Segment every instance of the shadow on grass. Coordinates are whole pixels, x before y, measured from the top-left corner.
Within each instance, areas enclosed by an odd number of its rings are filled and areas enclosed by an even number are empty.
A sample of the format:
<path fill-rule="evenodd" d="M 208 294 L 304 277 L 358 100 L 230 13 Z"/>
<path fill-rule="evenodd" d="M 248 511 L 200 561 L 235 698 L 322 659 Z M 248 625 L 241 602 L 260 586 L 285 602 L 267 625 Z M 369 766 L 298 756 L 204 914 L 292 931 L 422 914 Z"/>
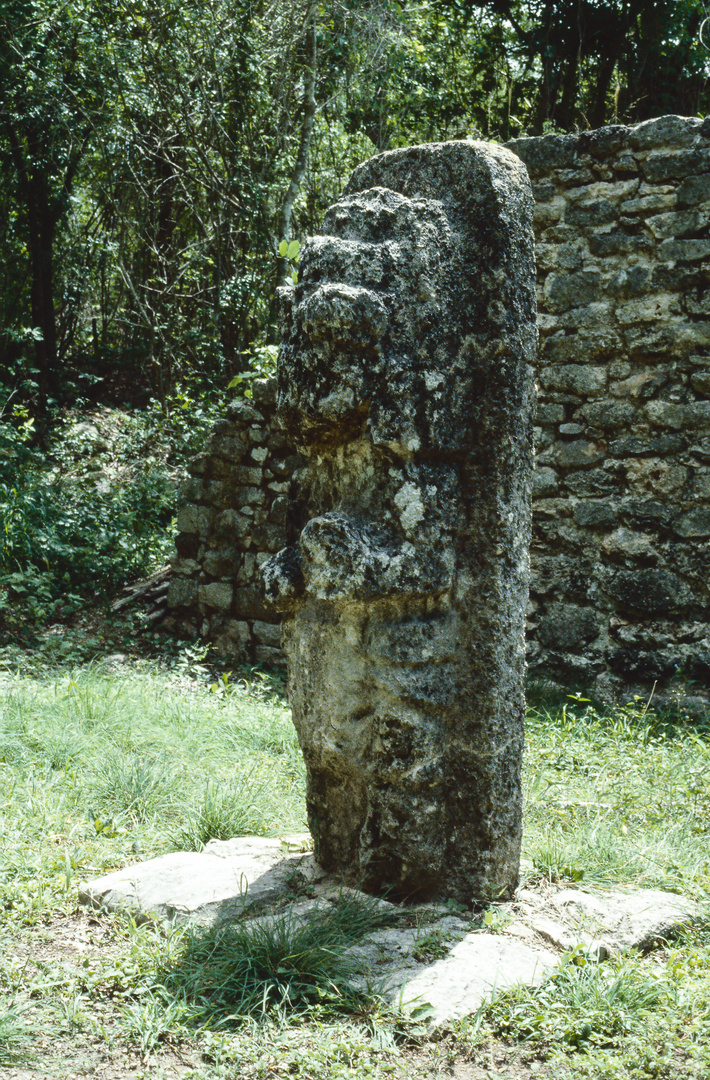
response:
<path fill-rule="evenodd" d="M 306 912 L 295 910 L 244 921 L 228 922 L 206 930 L 187 929 L 177 955 L 158 967 L 156 978 L 168 994 L 191 1004 L 195 1020 L 215 1028 L 250 1018 L 262 1018 L 277 1012 L 302 1012 L 316 1005 L 332 1013 L 362 1013 L 368 996 L 354 986 L 354 981 L 362 972 L 362 962 L 350 954 L 349 949 L 368 933 L 393 923 L 397 912 L 385 909 L 379 900 L 341 894 L 335 902 L 321 902 Z"/>

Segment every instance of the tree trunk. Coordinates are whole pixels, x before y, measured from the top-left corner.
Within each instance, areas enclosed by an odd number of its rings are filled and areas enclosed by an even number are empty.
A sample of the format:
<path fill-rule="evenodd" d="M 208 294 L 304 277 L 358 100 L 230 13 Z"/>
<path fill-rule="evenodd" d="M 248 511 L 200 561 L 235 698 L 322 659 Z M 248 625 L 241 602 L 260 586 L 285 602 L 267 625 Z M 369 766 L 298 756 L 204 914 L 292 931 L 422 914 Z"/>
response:
<path fill-rule="evenodd" d="M 303 113 L 298 151 L 289 186 L 279 215 L 279 232 L 277 242 L 290 239 L 290 223 L 293 206 L 301 185 L 307 164 L 309 148 L 317 109 L 315 95 L 316 69 L 316 11 L 314 3 L 308 12 L 305 39 L 305 59 Z M 289 279 L 288 259 L 279 257 L 277 264 L 277 286 L 285 285 Z"/>

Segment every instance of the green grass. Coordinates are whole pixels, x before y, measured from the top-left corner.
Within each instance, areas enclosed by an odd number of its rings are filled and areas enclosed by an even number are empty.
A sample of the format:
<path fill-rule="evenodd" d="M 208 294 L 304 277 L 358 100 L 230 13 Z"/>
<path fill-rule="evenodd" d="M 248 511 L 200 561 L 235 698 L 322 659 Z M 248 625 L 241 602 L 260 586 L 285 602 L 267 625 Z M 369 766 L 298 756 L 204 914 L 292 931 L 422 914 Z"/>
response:
<path fill-rule="evenodd" d="M 167 1074 L 186 1054 L 193 1063 L 186 1075 L 204 1080 L 239 1076 L 274 1077 L 274 1046 L 278 1045 L 278 1067 L 303 1078 L 433 1076 L 463 1055 L 490 1069 L 492 1046 L 527 1077 L 535 1060 L 550 1078 L 618 1080 L 710 1076 L 710 932 L 701 926 L 648 957 L 626 955 L 599 963 L 574 953 L 542 988 L 512 991 L 444 1037 L 429 1041 L 376 1000 L 355 991 L 348 946 L 382 917 L 375 906 L 354 908 L 348 899 L 299 918 L 282 912 L 263 922 L 233 924 L 208 933 L 146 925 L 137 927 L 123 917 L 76 914 L 76 884 L 112 869 L 178 848 L 199 850 L 209 841 L 246 833 L 276 836 L 305 830 L 303 763 L 280 685 L 265 676 L 215 677 L 198 651 L 187 648 L 175 653 L 169 666 L 128 660 L 115 671 L 98 661 L 68 666 L 14 653 L 0 674 L 0 1065 L 33 1061 L 69 1073 L 105 1054 L 134 1061 L 127 1076 Z M 538 705 L 529 711 L 525 773 L 524 877 L 595 887 L 657 887 L 710 902 L 710 736 L 707 726 L 634 706 L 603 713 L 581 699 L 553 706 Z M 422 951 L 435 960 L 439 943 L 422 929 Z"/>

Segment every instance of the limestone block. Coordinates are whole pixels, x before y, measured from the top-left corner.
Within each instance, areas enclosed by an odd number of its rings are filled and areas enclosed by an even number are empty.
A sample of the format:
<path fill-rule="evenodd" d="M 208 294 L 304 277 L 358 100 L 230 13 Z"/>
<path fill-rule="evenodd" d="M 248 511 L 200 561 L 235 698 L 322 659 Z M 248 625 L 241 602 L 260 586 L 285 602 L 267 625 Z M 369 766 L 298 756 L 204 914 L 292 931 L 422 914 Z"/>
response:
<path fill-rule="evenodd" d="M 618 219 L 618 211 L 613 203 L 607 199 L 600 198 L 568 205 L 565 211 L 565 222 L 576 227 L 585 228 L 611 223 Z"/>
<path fill-rule="evenodd" d="M 669 375 L 663 370 L 649 369 L 642 369 L 625 379 L 611 383 L 609 389 L 612 394 L 621 397 L 647 398 L 667 384 Z"/>
<path fill-rule="evenodd" d="M 237 465 L 232 468 L 230 475 L 230 479 L 234 485 L 260 485 L 262 480 L 263 470 L 259 467 L 248 465 Z"/>
<path fill-rule="evenodd" d="M 187 504 L 180 507 L 177 520 L 177 527 L 180 532 L 197 534 L 201 537 L 206 537 L 215 518 L 216 514 L 213 508 L 204 506 Z"/>
<path fill-rule="evenodd" d="M 226 841 L 211 840 L 202 852 L 180 852 L 172 853 L 107 874 L 79 888 L 79 901 L 92 907 L 132 913 L 140 923 L 154 917 L 173 923 L 189 921 L 200 926 L 208 926 L 240 916 L 247 904 L 261 906 L 274 901 L 286 891 L 288 878 L 297 870 L 304 856 L 293 850 L 282 840 L 259 837 L 244 837 Z"/>
<path fill-rule="evenodd" d="M 677 519 L 674 525 L 675 530 L 681 537 L 706 537 L 710 536 L 710 505 L 695 507 Z"/>
<path fill-rule="evenodd" d="M 650 617 L 671 613 L 682 609 L 685 591 L 681 579 L 676 575 L 662 569 L 642 569 L 632 571 L 624 570 L 612 571 L 607 574 L 605 582 L 605 589 L 621 609 L 635 615 Z"/>
<path fill-rule="evenodd" d="M 251 618 L 263 620 L 270 615 L 264 605 L 261 589 L 254 582 L 255 575 L 253 571 L 251 576 L 247 577 L 246 587 L 238 587 L 234 594 L 234 609 L 237 615 L 243 618 Z"/>
<path fill-rule="evenodd" d="M 213 583 L 199 586 L 198 593 L 198 599 L 201 606 L 205 608 L 213 608 L 221 611 L 225 611 L 229 609 L 231 605 L 234 591 L 232 585 L 226 582 L 211 582 Z"/>
<path fill-rule="evenodd" d="M 240 547 L 247 547 L 250 541 L 253 524 L 251 519 L 232 508 L 228 508 L 220 513 L 215 522 L 215 533 L 220 536 L 232 538 L 239 543 Z"/>
<path fill-rule="evenodd" d="M 568 649 L 588 643 L 598 636 L 600 625 L 599 616 L 594 609 L 572 604 L 554 604 L 539 621 L 538 638 L 545 645 Z"/>
<path fill-rule="evenodd" d="M 661 294 L 641 300 L 634 300 L 630 302 L 618 305 L 616 311 L 616 318 L 623 327 L 627 324 L 639 322 L 654 322 L 666 320 L 669 315 L 677 313 L 679 309 L 679 303 L 677 297 L 670 294 Z"/>
<path fill-rule="evenodd" d="M 688 472 L 684 466 L 666 462 L 657 458 L 648 458 L 628 461 L 625 466 L 628 478 L 629 487 L 631 491 L 648 491 L 661 498 L 679 494 L 687 484 Z"/>
<path fill-rule="evenodd" d="M 617 560 L 634 559 L 641 559 L 647 564 L 653 565 L 659 561 L 659 556 L 654 538 L 642 533 L 632 531 L 622 527 L 616 530 L 604 539 L 602 543 L 602 551 L 611 559 Z"/>
<path fill-rule="evenodd" d="M 284 655 L 281 649 L 277 647 L 256 644 L 254 652 L 255 654 L 255 662 L 271 667 L 284 664 Z"/>
<path fill-rule="evenodd" d="M 591 528 L 603 530 L 608 530 L 616 524 L 617 518 L 617 511 L 607 502 L 602 502 L 594 500 L 584 500 L 574 505 L 573 517 L 576 524 L 585 528 Z"/>
<path fill-rule="evenodd" d="M 637 455 L 669 455 L 678 453 L 685 449 L 687 442 L 684 436 L 680 435 L 663 434 L 652 438 L 647 436 L 633 436 L 623 437 L 613 440 L 609 445 L 609 455 L 613 457 L 626 458 Z"/>
<path fill-rule="evenodd" d="M 599 443 L 586 440 L 575 440 L 557 445 L 554 450 L 555 458 L 559 466 L 563 468 L 578 468 L 582 466 L 590 466 L 604 459 L 606 452 L 604 445 Z"/>
<path fill-rule="evenodd" d="M 220 619 L 210 625 L 210 632 L 217 655 L 228 658 L 233 658 L 243 662 L 250 658 L 249 653 L 251 642 L 251 632 L 247 622 L 230 619 Z"/>
<path fill-rule="evenodd" d="M 566 310 L 571 307 L 586 303 L 591 303 L 599 298 L 601 282 L 601 276 L 599 272 L 594 270 L 581 270 L 574 273 L 553 273 L 548 276 L 545 282 L 544 297 L 548 309 L 554 312 Z"/>
<path fill-rule="evenodd" d="M 203 557 L 202 568 L 203 572 L 210 577 L 218 578 L 231 576 L 234 569 L 238 564 L 240 552 L 235 546 L 225 546 L 210 550 Z"/>
<path fill-rule="evenodd" d="M 280 649 L 281 645 L 281 630 L 280 623 L 266 622 L 255 620 L 252 627 L 254 637 L 258 644 L 269 646 L 273 648 Z"/>
<path fill-rule="evenodd" d="M 546 389 L 555 390 L 571 391 L 576 394 L 588 396 L 594 396 L 602 392 L 606 385 L 606 370 L 602 367 L 594 367 L 586 365 L 572 365 L 563 364 L 544 367 L 540 373 L 540 382 Z"/>
<path fill-rule="evenodd" d="M 531 201 L 528 178 L 519 160 L 500 147 L 456 142 L 386 152 L 359 167 L 338 203 L 327 211 L 322 232 L 305 246 L 296 287 L 283 292 L 278 408 L 285 430 L 308 459 L 308 471 L 295 492 L 293 525 L 295 542 L 263 566 L 267 596 L 284 612 L 283 642 L 288 661 L 290 701 L 306 763 L 309 822 L 320 864 L 373 891 L 389 888 L 399 897 L 472 899 L 494 893 L 509 895 L 517 880 L 520 836 L 520 769 L 529 498 L 531 480 L 532 372 L 535 344 Z"/>
<path fill-rule="evenodd" d="M 662 212 L 670 209 L 680 203 L 680 198 L 677 198 L 675 193 L 665 193 L 656 191 L 651 194 L 641 195 L 635 198 L 629 198 L 620 205 L 620 212 L 625 215 L 639 214 L 644 216 L 654 211 Z M 691 181 L 684 181 L 685 185 Z M 690 188 L 688 192 L 690 197 Z"/>
<path fill-rule="evenodd" d="M 693 402 L 686 404 L 684 414 L 685 425 L 687 429 L 704 429 L 710 427 L 710 402 L 704 401 L 702 402 Z"/>
<path fill-rule="evenodd" d="M 645 223 L 657 238 L 682 238 L 705 229 L 710 222 L 710 211 L 680 210 L 645 218 Z"/>
<path fill-rule="evenodd" d="M 254 402 L 263 409 L 273 409 L 276 404 L 276 397 L 277 381 L 275 375 L 271 377 L 256 379 L 252 382 L 252 398 Z"/>
<path fill-rule="evenodd" d="M 595 360 L 603 360 L 615 355 L 621 347 L 621 340 L 616 331 L 608 326 L 602 325 L 582 333 L 575 327 L 573 333 L 559 333 L 545 338 L 541 352 L 545 362 L 559 364 L 574 363 L 586 365 Z"/>
<path fill-rule="evenodd" d="M 189 607 L 196 601 L 198 588 L 196 580 L 176 576 L 171 578 L 168 588 L 167 601 L 168 608 L 172 609 L 176 608 Z"/>
<path fill-rule="evenodd" d="M 677 430 L 683 429 L 685 425 L 685 406 L 675 402 L 660 400 L 650 401 L 644 408 L 644 412 L 652 424 Z"/>
<path fill-rule="evenodd" d="M 664 149 L 652 150 L 641 166 L 643 174 L 649 182 L 662 182 L 666 180 L 681 179 L 697 173 L 707 173 L 710 169 L 710 156 L 707 149 L 697 149 L 669 151 Z"/>
<path fill-rule="evenodd" d="M 235 435 L 221 435 L 215 433 L 207 440 L 207 450 L 209 454 L 217 456 L 229 461 L 238 461 L 246 449 L 247 445 L 246 441 L 243 437 Z"/>
<path fill-rule="evenodd" d="M 708 257 L 710 253 L 710 240 L 704 239 L 667 239 L 660 244 L 658 250 L 659 259 L 671 261 L 693 261 Z"/>
<path fill-rule="evenodd" d="M 536 498 L 543 498 L 557 493 L 559 486 L 557 474 L 554 469 L 544 466 L 535 469 L 533 477 L 533 496 Z"/>
<path fill-rule="evenodd" d="M 513 140 L 505 145 L 525 162 L 531 177 L 539 176 L 548 173 L 553 169 L 558 170 L 571 167 L 575 162 L 577 155 L 577 141 L 574 135 L 547 135 L 540 137 L 521 138 Z"/>
<path fill-rule="evenodd" d="M 639 254 L 649 252 L 653 249 L 653 242 L 648 236 L 637 233 L 629 233 L 616 229 L 592 234 L 589 238 L 589 249 L 592 255 L 604 258 L 616 255 L 631 254 Z"/>
<path fill-rule="evenodd" d="M 678 207 L 684 207 L 693 206 L 705 203 L 710 200 L 710 174 L 705 173 L 697 176 L 691 176 L 684 179 L 677 189 L 675 196 Z"/>
<path fill-rule="evenodd" d="M 710 500 L 710 470 L 704 469 L 699 469 L 694 472 L 693 479 L 693 493 L 695 497 L 702 499 Z"/>
<path fill-rule="evenodd" d="M 263 492 L 259 487 L 251 486 L 244 486 L 236 489 L 231 496 L 235 506 L 242 507 L 246 505 L 257 506 L 261 505 L 264 501 L 265 497 Z"/>
<path fill-rule="evenodd" d="M 241 398 L 237 398 L 228 405 L 227 410 L 228 416 L 237 423 L 240 427 L 247 428 L 251 425 L 263 423 L 263 414 L 252 404 Z"/>
<path fill-rule="evenodd" d="M 641 265 L 635 265 L 618 271 L 608 282 L 606 286 L 607 292 L 625 298 L 636 297 L 648 292 L 650 288 L 651 271 L 649 267 Z"/>
<path fill-rule="evenodd" d="M 703 120 L 697 117 L 687 117 L 672 115 L 667 115 L 642 122 L 629 129 L 628 143 L 631 148 L 635 149 L 655 151 L 656 147 L 681 148 L 694 147 L 701 131 Z"/>
<path fill-rule="evenodd" d="M 550 403 L 542 403 L 538 405 L 536 416 L 536 420 L 538 424 L 557 424 L 563 422 L 565 415 L 565 410 L 563 405 Z"/>
<path fill-rule="evenodd" d="M 202 494 L 203 485 L 200 479 L 196 477 L 189 477 L 181 483 L 178 490 L 178 499 L 181 504 L 198 502 Z"/>
<path fill-rule="evenodd" d="M 612 399 L 600 399 L 583 405 L 574 412 L 574 418 L 592 427 L 605 431 L 610 431 L 627 426 L 632 423 L 636 415 L 636 409 L 633 404 L 627 401 L 619 401 Z"/>
<path fill-rule="evenodd" d="M 691 291 L 685 294 L 683 298 L 684 309 L 688 315 L 702 315 L 706 317 L 710 315 L 710 295 L 706 292 Z"/>

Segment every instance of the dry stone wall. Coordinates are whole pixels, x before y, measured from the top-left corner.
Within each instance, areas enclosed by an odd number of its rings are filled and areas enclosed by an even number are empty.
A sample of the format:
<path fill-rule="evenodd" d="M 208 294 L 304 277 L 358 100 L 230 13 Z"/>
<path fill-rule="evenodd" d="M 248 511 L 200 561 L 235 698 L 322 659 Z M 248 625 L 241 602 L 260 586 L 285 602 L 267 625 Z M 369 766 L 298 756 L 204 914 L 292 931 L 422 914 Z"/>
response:
<path fill-rule="evenodd" d="M 533 512 L 531 607 L 528 628 L 529 666 L 569 684 L 592 687 L 610 698 L 629 691 L 668 687 L 679 673 L 691 679 L 701 695 L 710 687 L 710 123 L 695 118 L 663 117 L 631 128 L 611 127 L 583 133 L 516 140 L 508 145 L 528 166 L 536 202 L 539 333 L 537 451 Z M 272 383 L 255 383 L 253 403 L 236 403 L 196 465 L 183 495 L 178 552 L 169 598 L 172 620 L 214 641 L 219 652 L 239 659 L 268 661 L 277 657 L 278 628 L 261 604 L 257 566 L 285 543 L 289 475 L 302 465 L 275 423 Z"/>
<path fill-rule="evenodd" d="M 670 116 L 631 127 L 610 127 L 580 134 L 517 140 L 509 145 L 526 163 L 534 189 L 540 349 L 530 623 L 528 627 L 528 661 L 571 684 L 591 684 L 611 698 L 624 688 L 663 685 L 680 672 L 707 686 L 710 679 L 710 218 L 710 122 Z"/>
<path fill-rule="evenodd" d="M 275 420 L 276 379 L 255 380 L 252 400 L 236 400 L 229 405 L 226 418 L 215 425 L 204 451 L 191 462 L 189 479 L 181 486 L 176 557 L 167 597 L 169 613 L 162 626 L 170 630 L 197 635 L 212 643 L 219 655 L 248 663 L 282 663 L 279 616 L 264 607 L 259 569 L 266 559 L 285 545 L 289 486 L 303 463 Z"/>

